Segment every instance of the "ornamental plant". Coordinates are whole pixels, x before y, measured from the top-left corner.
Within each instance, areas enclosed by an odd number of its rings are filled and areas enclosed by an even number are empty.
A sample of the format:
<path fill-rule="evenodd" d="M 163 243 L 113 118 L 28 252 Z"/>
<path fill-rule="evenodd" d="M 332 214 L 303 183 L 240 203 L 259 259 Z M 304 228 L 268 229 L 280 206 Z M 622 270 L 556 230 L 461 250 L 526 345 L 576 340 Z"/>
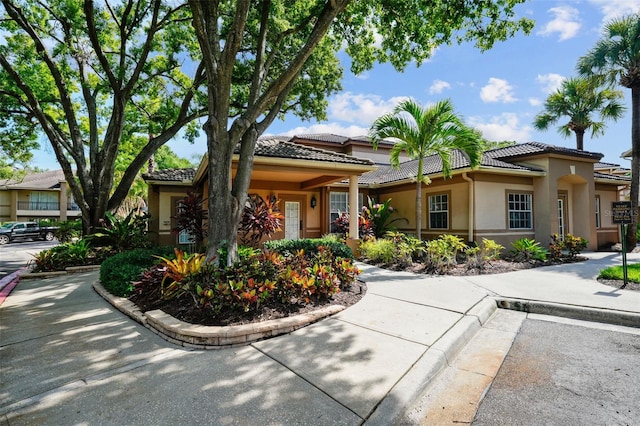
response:
<path fill-rule="evenodd" d="M 549 254 L 549 252 L 533 239 L 522 238 L 510 244 L 512 245 L 512 249 L 510 253 L 514 260 L 519 262 L 534 261 L 546 261 Z"/>
<path fill-rule="evenodd" d="M 204 206 L 204 200 L 201 195 L 189 190 L 186 195 L 179 201 L 176 215 L 171 218 L 175 220 L 176 225 L 172 230 L 173 234 L 178 234 L 183 231 L 189 234 L 194 240 L 196 247 L 202 247 L 204 240 L 207 235 L 206 227 L 207 217 L 207 211 Z"/>
<path fill-rule="evenodd" d="M 461 238 L 455 235 L 444 234 L 439 236 L 437 239 L 426 242 L 427 259 L 426 264 L 428 269 L 441 274 L 445 273 L 449 268 L 457 263 L 457 254 L 464 251 L 468 248 Z"/>
<path fill-rule="evenodd" d="M 259 194 L 249 194 L 243 212 L 239 228 L 240 238 L 243 244 L 257 247 L 262 239 L 266 237 L 270 238 L 272 234 L 281 230 L 281 222 L 284 218 L 278 207 L 279 200 L 264 200 Z"/>
<path fill-rule="evenodd" d="M 505 247 L 489 239 L 483 238 L 481 244 L 477 244 L 473 247 L 469 247 L 464 251 L 467 257 L 466 261 L 469 268 L 476 268 L 483 269 L 489 262 L 499 259 L 501 252 Z"/>
<path fill-rule="evenodd" d="M 161 284 L 161 294 L 163 299 L 168 300 L 172 299 L 188 291 L 188 286 L 182 285 L 185 278 L 198 272 L 205 261 L 205 255 L 200 253 L 185 254 L 182 250 L 175 248 L 175 258 L 172 259 L 159 256 L 154 256 L 162 261 L 162 265 L 166 268 Z"/>
<path fill-rule="evenodd" d="M 375 236 L 373 225 L 373 221 L 369 218 L 359 215 L 358 218 L 359 238 L 363 240 L 370 238 Z M 348 213 L 342 212 L 333 222 L 333 226 L 336 232 L 344 237 L 347 237 L 349 233 L 350 218 Z"/>
<path fill-rule="evenodd" d="M 569 233 L 565 234 L 563 239 L 557 234 L 551 234 L 551 241 L 549 249 L 550 258 L 556 260 L 561 259 L 563 250 L 566 250 L 568 253 L 567 257 L 571 260 L 576 259 L 579 254 L 588 246 L 588 240 L 581 237 L 575 236 Z"/>
<path fill-rule="evenodd" d="M 389 231 L 395 230 L 394 223 L 402 221 L 408 222 L 406 218 L 400 217 L 392 218 L 392 215 L 397 214 L 396 210 L 390 205 L 391 197 L 382 203 L 376 203 L 372 198 L 367 196 L 368 205 L 362 207 L 362 217 L 370 221 L 372 230 L 375 237 L 379 238 L 385 235 Z"/>

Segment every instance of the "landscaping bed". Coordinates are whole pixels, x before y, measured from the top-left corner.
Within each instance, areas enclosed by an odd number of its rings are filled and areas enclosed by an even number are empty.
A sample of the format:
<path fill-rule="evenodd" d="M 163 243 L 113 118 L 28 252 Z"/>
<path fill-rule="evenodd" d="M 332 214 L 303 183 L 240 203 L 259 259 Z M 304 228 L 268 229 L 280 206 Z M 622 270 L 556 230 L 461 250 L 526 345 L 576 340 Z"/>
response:
<path fill-rule="evenodd" d="M 360 301 L 366 292 L 366 284 L 356 281 L 348 287 L 335 294 L 328 299 L 307 304 L 303 303 L 291 304 L 279 303 L 274 301 L 264 304 L 253 310 L 246 312 L 235 309 L 227 309 L 214 316 L 208 311 L 195 306 L 190 295 L 184 295 L 172 300 L 164 300 L 149 293 L 134 294 L 129 299 L 139 307 L 143 312 L 159 309 L 177 319 L 193 324 L 212 326 L 221 326 L 238 325 L 259 322 L 287 317 L 314 311 L 329 305 L 338 305 L 349 307 Z"/>

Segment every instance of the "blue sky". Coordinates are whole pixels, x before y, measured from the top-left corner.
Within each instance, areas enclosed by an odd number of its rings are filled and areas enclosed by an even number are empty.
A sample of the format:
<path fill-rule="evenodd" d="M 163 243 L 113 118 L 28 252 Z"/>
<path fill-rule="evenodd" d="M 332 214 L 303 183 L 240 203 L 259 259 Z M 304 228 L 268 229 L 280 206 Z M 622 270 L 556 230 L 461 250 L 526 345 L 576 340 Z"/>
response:
<path fill-rule="evenodd" d="M 534 116 L 542 110 L 545 99 L 564 79 L 576 75 L 575 66 L 579 57 L 585 54 L 599 38 L 604 23 L 613 18 L 640 11 L 640 0 L 584 0 L 580 1 L 530 0 L 516 8 L 517 13 L 535 20 L 536 24 L 530 36 L 519 35 L 507 41 L 495 44 L 493 49 L 482 53 L 469 44 L 444 46 L 437 49 L 431 59 L 418 68 L 411 65 L 402 73 L 396 72 L 389 64 L 378 64 L 371 70 L 357 77 L 351 73 L 346 61 L 342 92 L 329 98 L 328 120 L 323 122 L 303 122 L 293 116 L 274 122 L 266 133 L 271 134 L 333 133 L 348 136 L 365 135 L 371 123 L 380 115 L 390 111 L 400 99 L 411 97 L 425 105 L 449 98 L 466 123 L 481 131 L 488 140 L 514 140 L 518 142 L 538 141 L 560 146 L 575 147 L 575 137 L 565 139 L 553 128 L 543 132 L 535 130 L 532 124 Z M 608 121 L 605 135 L 592 139 L 588 133 L 585 137 L 585 150 L 604 153 L 603 161 L 629 166 L 629 162 L 618 157 L 630 147 L 631 125 L 631 90 L 620 87 L 627 109 L 624 118 L 616 122 Z M 187 158 L 207 151 L 204 139 L 190 145 L 180 138 L 168 143 L 180 155 Z M 51 169 L 57 167 L 51 149 L 37 151 L 33 165 Z"/>

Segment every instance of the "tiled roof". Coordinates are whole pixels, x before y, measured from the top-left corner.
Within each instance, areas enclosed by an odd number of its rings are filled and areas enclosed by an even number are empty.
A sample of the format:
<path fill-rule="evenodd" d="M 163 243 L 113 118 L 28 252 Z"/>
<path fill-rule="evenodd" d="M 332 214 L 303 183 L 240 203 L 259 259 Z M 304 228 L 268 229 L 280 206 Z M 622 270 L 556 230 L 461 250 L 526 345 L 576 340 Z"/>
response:
<path fill-rule="evenodd" d="M 354 164 L 365 165 L 371 165 L 375 164 L 371 160 L 359 158 L 344 154 L 298 144 L 291 142 L 285 142 L 274 138 L 272 139 L 262 139 L 257 142 L 255 153 L 256 156 L 283 158 L 288 159 L 298 159 L 316 161 L 322 161 L 334 163 Z"/>
<path fill-rule="evenodd" d="M 412 160 L 400 164 L 399 168 L 395 169 L 390 166 L 380 166 L 377 170 L 363 174 L 359 179 L 359 183 L 364 184 L 384 184 L 417 177 L 418 165 L 418 160 Z M 506 162 L 493 158 L 486 153 L 483 154 L 480 166 L 484 168 L 495 168 L 512 170 L 533 171 L 541 171 L 531 167 L 526 167 L 511 163 Z M 437 155 L 432 155 L 425 158 L 423 165 L 423 174 L 428 176 L 442 172 L 442 163 L 441 158 Z M 451 170 L 468 168 L 470 165 L 468 157 L 461 150 L 456 150 L 452 153 L 451 164 Z"/>
<path fill-rule="evenodd" d="M 494 149 L 486 152 L 491 157 L 505 160 L 528 156 L 536 154 L 549 153 L 567 155 L 578 157 L 600 160 L 603 156 L 603 154 L 550 145 L 538 142 L 528 142 L 507 147 Z"/>
<path fill-rule="evenodd" d="M 617 174 L 594 172 L 594 178 L 597 179 L 605 179 L 618 181 L 626 183 L 629 183 L 631 180 L 630 176 L 628 176 Z"/>
<path fill-rule="evenodd" d="M 321 134 L 306 134 L 296 135 L 289 140 L 293 141 L 296 139 L 305 140 L 334 143 L 334 144 L 345 145 L 351 142 L 358 142 L 368 144 L 372 143 L 370 138 L 366 135 L 361 135 L 349 137 L 342 136 L 326 133 Z M 379 145 L 388 145 L 392 146 L 395 142 L 388 140 L 383 140 L 379 142 Z"/>
<path fill-rule="evenodd" d="M 320 134 L 308 134 L 296 135 L 291 139 L 295 138 L 313 140 L 324 142 L 330 142 L 339 144 L 343 144 L 350 139 L 344 136 L 326 133 Z"/>
<path fill-rule="evenodd" d="M 22 179 L 16 179 L 0 180 L 0 187 L 7 188 L 13 188 L 18 189 L 22 188 L 27 189 L 59 189 L 61 181 L 66 181 L 63 171 L 60 169 L 57 170 L 25 175 Z"/>
<path fill-rule="evenodd" d="M 605 169 L 616 168 L 620 168 L 620 165 L 618 164 L 603 162 L 599 162 L 594 164 L 594 169 Z"/>
<path fill-rule="evenodd" d="M 313 161 L 320 161 L 330 163 L 336 163 L 362 165 L 373 165 L 373 161 L 366 159 L 362 159 L 344 154 L 298 144 L 281 140 L 278 136 L 269 138 L 262 138 L 257 141 L 256 148 L 254 154 L 257 157 L 264 157 L 288 159 L 295 159 Z M 181 182 L 194 179 L 196 173 L 196 169 L 190 168 L 188 169 L 173 169 L 159 170 L 152 173 L 146 173 L 142 175 L 145 180 L 166 181 L 176 181 Z M 236 149 L 237 154 L 240 149 Z"/>
<path fill-rule="evenodd" d="M 167 169 L 159 170 L 149 173 L 145 173 L 141 176 L 146 180 L 159 181 L 167 181 L 180 182 L 191 181 L 195 178 L 196 169 L 192 168 L 179 168 L 177 169 Z"/>

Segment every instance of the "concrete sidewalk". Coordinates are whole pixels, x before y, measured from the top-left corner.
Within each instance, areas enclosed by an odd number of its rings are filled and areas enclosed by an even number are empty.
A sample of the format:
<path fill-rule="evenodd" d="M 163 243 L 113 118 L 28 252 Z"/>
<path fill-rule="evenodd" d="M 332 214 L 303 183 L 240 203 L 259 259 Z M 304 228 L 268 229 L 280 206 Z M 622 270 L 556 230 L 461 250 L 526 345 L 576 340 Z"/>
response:
<path fill-rule="evenodd" d="M 554 306 L 601 309 L 630 316 L 640 328 L 640 293 L 616 290 L 595 282 L 592 275 L 604 266 L 617 263 L 620 256 L 596 253 L 589 262 L 496 275 L 473 277 L 434 277 L 387 271 L 365 265 L 361 278 L 368 283 L 368 292 L 360 303 L 336 315 L 292 333 L 240 347 L 210 351 L 192 350 L 172 345 L 116 310 L 93 291 L 91 286 L 98 276 L 97 272 L 74 274 L 55 278 L 21 281 L 0 308 L 0 424 L 182 424 L 186 423 L 245 424 L 393 424 L 433 377 L 452 361 L 457 352 L 491 319 L 492 324 L 511 321 L 508 311 L 497 311 L 496 299 L 527 301 Z M 513 340 L 518 329 L 507 325 L 488 332 L 503 346 Z"/>

